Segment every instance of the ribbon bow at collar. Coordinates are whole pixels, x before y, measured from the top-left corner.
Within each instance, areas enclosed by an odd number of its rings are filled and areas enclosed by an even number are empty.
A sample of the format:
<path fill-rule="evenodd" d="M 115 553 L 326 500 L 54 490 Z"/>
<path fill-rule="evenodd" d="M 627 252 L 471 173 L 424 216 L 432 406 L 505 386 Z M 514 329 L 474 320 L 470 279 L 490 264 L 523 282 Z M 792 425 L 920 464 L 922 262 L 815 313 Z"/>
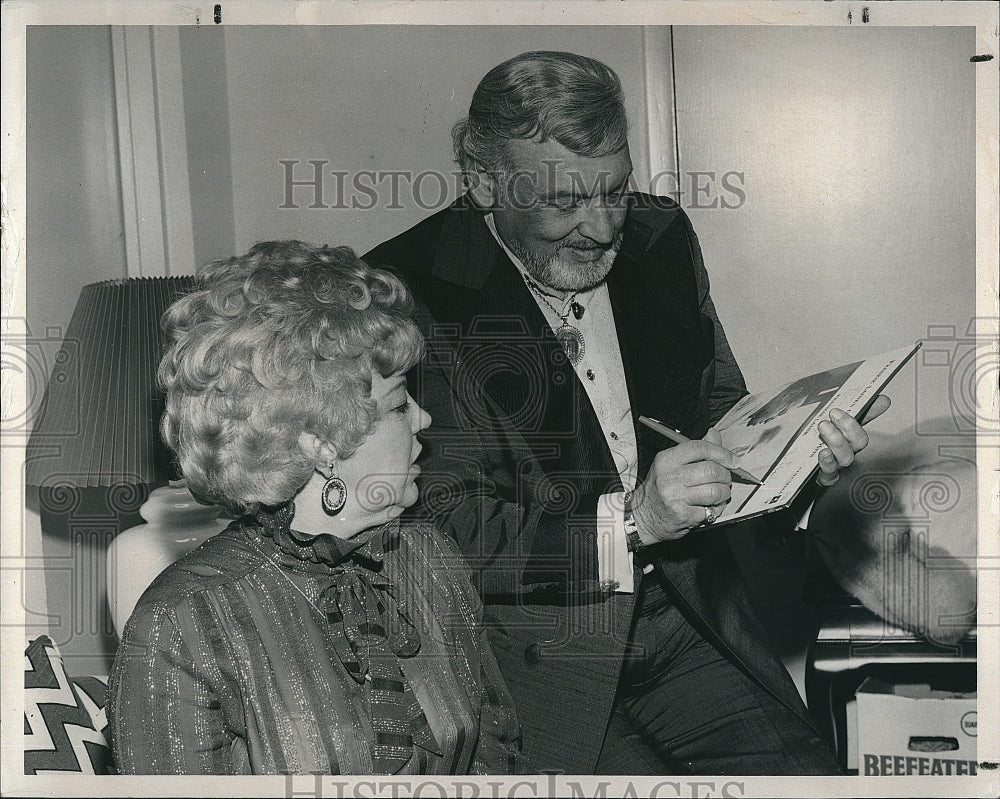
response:
<path fill-rule="evenodd" d="M 373 764 L 376 773 L 397 774 L 411 758 L 413 744 L 440 755 L 442 751 L 429 726 L 425 715 L 398 661 L 417 655 L 421 646 L 420 635 L 405 610 L 405 601 L 384 572 L 385 543 L 393 541 L 398 523 L 375 529 L 361 545 L 348 548 L 357 541 L 345 541 L 332 536 L 306 537 L 288 528 L 293 511 L 272 515 L 257 514 L 266 535 L 272 535 L 282 551 L 311 566 L 308 570 L 315 573 L 317 565 L 324 564 L 323 574 L 329 584 L 322 593 L 323 608 L 333 633 L 331 637 L 336 654 L 348 674 L 367 693 L 374 733 Z"/>

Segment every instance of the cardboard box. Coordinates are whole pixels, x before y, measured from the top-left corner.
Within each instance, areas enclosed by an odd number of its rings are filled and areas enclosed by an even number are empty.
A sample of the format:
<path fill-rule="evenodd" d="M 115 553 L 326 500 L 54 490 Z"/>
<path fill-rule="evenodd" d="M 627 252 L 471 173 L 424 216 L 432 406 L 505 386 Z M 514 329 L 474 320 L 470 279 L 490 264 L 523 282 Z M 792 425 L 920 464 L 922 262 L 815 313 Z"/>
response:
<path fill-rule="evenodd" d="M 976 775 L 977 700 L 975 693 L 956 693 L 931 689 L 927 684 L 893 684 L 869 677 L 859 687 L 855 695 L 858 733 L 857 762 L 860 776 L 915 775 Z"/>
<path fill-rule="evenodd" d="M 847 701 L 845 709 L 846 723 L 846 768 L 850 771 L 857 773 L 859 768 L 858 759 L 858 735 L 857 702 L 856 697 L 853 697 Z"/>

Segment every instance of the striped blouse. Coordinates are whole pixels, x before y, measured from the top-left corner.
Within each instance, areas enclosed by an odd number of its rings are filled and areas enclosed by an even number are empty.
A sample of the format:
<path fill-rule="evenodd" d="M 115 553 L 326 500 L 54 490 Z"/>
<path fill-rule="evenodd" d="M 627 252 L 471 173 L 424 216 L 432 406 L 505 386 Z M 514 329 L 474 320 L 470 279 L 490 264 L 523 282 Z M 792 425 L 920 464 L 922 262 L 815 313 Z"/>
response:
<path fill-rule="evenodd" d="M 512 703 L 481 623 L 481 605 L 458 549 L 451 540 L 427 526 L 395 523 L 379 530 L 362 548 L 347 552 L 348 543 L 330 536 L 306 538 L 288 528 L 292 508 L 235 523 L 166 569 L 145 592 L 125 628 L 109 682 L 109 730 L 116 763 L 122 774 L 219 774 L 514 773 L 518 758 L 520 734 Z M 379 661 L 359 632 L 385 628 L 386 657 Z M 385 697 L 401 715 L 394 721 L 379 721 Z M 379 680 L 376 666 L 384 661 L 402 679 Z M 371 623 L 350 621 L 354 604 Z M 378 685 L 392 683 L 398 692 L 381 694 Z M 342 606 L 331 606 L 330 596 L 343 598 Z M 386 725 L 399 735 L 379 735 Z"/>

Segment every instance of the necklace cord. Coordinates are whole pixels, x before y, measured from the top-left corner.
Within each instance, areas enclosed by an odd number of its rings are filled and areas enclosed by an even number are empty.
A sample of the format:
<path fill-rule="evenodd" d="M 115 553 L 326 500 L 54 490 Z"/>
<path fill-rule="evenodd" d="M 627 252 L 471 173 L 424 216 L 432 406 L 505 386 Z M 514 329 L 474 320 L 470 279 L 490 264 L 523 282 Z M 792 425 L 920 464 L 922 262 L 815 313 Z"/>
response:
<path fill-rule="evenodd" d="M 535 282 L 525 276 L 524 278 L 527 285 L 556 315 L 561 320 L 563 324 L 567 324 L 567 319 L 571 309 L 578 320 L 582 316 L 582 312 L 578 315 L 573 306 L 579 304 L 575 302 L 578 292 L 574 292 L 568 300 L 564 301 L 566 310 L 565 313 L 560 313 L 550 301 L 546 295 Z"/>
<path fill-rule="evenodd" d="M 554 331 L 554 335 L 572 366 L 576 367 L 582 360 L 586 350 L 586 343 L 583 333 L 576 327 L 567 321 L 571 310 L 577 320 L 583 317 L 583 307 L 576 302 L 578 292 L 574 292 L 570 298 L 565 301 L 565 313 L 560 313 L 550 301 L 543 291 L 535 283 L 522 273 L 523 278 L 526 284 L 552 311 L 561 321 L 560 327 Z"/>

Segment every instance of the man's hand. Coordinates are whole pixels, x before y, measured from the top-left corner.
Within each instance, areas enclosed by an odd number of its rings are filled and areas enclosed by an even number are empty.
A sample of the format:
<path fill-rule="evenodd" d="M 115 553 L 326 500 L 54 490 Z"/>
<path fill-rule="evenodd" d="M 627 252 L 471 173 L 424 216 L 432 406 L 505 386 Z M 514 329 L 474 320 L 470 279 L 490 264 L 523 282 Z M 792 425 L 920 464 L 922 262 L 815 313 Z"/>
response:
<path fill-rule="evenodd" d="M 817 426 L 821 439 L 826 446 L 817 454 L 820 472 L 817 476 L 817 483 L 822 486 L 831 486 L 839 480 L 839 470 L 848 467 L 854 462 L 856 454 L 865 448 L 869 442 L 869 438 L 862 425 L 876 418 L 886 411 L 890 405 L 890 398 L 880 394 L 875 400 L 861 423 L 841 409 L 833 409 L 830 414 L 830 421 L 824 420 Z"/>
<path fill-rule="evenodd" d="M 633 514 L 640 539 L 647 545 L 681 538 L 694 528 L 706 523 L 708 507 L 718 516 L 730 499 L 732 479 L 730 469 L 738 467 L 738 460 L 731 451 L 720 446 L 718 434 L 713 428 L 703 440 L 685 442 L 656 455 L 645 480 L 636 489 L 632 497 Z"/>

